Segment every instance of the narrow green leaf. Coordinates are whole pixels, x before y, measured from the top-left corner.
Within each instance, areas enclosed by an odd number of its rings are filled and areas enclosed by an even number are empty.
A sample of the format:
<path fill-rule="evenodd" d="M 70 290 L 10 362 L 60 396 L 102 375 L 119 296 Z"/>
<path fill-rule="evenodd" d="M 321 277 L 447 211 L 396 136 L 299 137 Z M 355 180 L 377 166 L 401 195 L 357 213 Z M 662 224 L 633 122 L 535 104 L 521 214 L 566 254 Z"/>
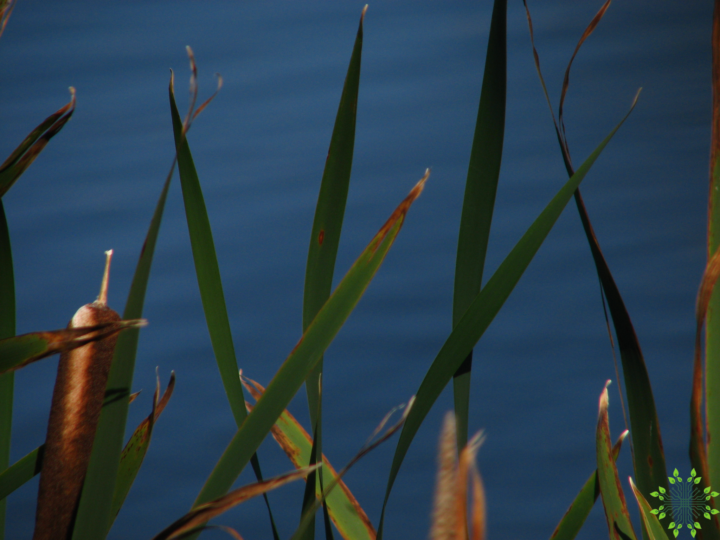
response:
<path fill-rule="evenodd" d="M 557 526 L 549 540 L 573 540 L 577 535 L 584 523 L 600 493 L 596 469 L 589 477 Z M 613 458 L 616 462 L 623 442 L 629 431 L 624 431 L 613 446 Z"/>
<path fill-rule="evenodd" d="M 363 34 L 363 22 L 367 5 L 362 13 L 339 105 L 317 202 L 309 249 L 305 279 L 303 310 L 303 331 L 307 328 L 330 296 L 336 257 L 340 239 L 351 173 L 354 147 L 356 116 L 359 89 Z"/>
<path fill-rule="evenodd" d="M 618 474 L 612 454 L 608 416 L 608 397 L 607 386 L 610 382 L 609 380 L 600 396 L 598 420 L 596 434 L 597 464 L 598 480 L 607 522 L 611 539 L 618 540 L 630 539 L 635 540 L 636 536 L 631 523 L 624 496 L 620 483 Z"/>
<path fill-rule="evenodd" d="M 16 331 L 15 324 L 16 311 L 13 262 L 9 232 L 3 203 L 0 198 L 0 339 L 7 338 L 14 336 Z M 7 373 L 0 376 L 0 474 L 9 466 L 12 425 L 12 417 L 14 382 L 14 373 Z M 0 540 L 4 540 L 6 503 L 2 497 L 0 503 Z"/>
<path fill-rule="evenodd" d="M 0 167 L 0 198 L 6 193 L 46 146 L 51 138 L 57 134 L 72 116 L 75 108 L 75 89 L 71 87 L 70 92 L 72 97 L 69 103 L 47 118 L 31 132 L 6 160 Z"/>
<path fill-rule="evenodd" d="M 0 475 L 0 500 L 3 500 L 10 494 L 30 480 L 41 471 L 44 446 L 43 444 L 19 460 L 11 466 L 5 469 Z"/>
<path fill-rule="evenodd" d="M 177 155 L 178 168 L 181 182 L 187 222 L 200 293 L 213 348 L 227 397 L 237 425 L 241 425 L 247 414 L 244 408 L 244 396 L 238 376 L 238 369 L 215 248 L 207 212 L 197 173 L 186 136 L 183 132 L 183 125 L 175 103 L 172 83 L 169 91 L 172 119 Z"/>
<path fill-rule="evenodd" d="M 378 538 L 382 537 L 384 514 L 389 495 L 403 460 L 416 433 L 428 412 L 446 385 L 495 317 L 512 291 L 574 192 L 606 145 L 629 115 L 637 100 L 636 96 L 630 111 L 600 144 L 565 185 L 559 191 L 529 228 L 474 300 L 439 352 L 425 376 L 416 396 L 416 402 L 402 430 L 390 471 L 378 534 Z"/>
<path fill-rule="evenodd" d="M 73 535 L 73 540 L 101 540 L 106 537 L 113 520 L 112 505 L 125 433 L 129 400 L 139 336 L 139 330 L 132 329 L 121 334 L 118 339 L 106 389 L 106 401 L 102 409 L 77 515 Z M 155 248 L 174 167 L 174 163 L 167 177 L 153 215 L 135 272 L 123 316 L 127 319 L 141 318 L 145 296 Z"/>
<path fill-rule="evenodd" d="M 665 540 L 666 534 L 658 518 L 654 513 L 650 505 L 635 485 L 631 477 L 628 479 L 639 507 L 641 515 L 645 528 L 651 540 Z M 696 522 L 696 528 L 700 528 Z"/>
<path fill-rule="evenodd" d="M 303 332 L 308 327 L 330 295 L 336 257 L 340 239 L 352 167 L 363 39 L 363 23 L 367 5 L 362 12 L 333 130 L 320 188 L 309 246 L 304 288 L 303 311 Z M 323 368 L 323 359 L 321 358 L 308 378 L 306 384 L 307 398 L 318 454 L 322 454 L 322 426 L 316 422 L 322 406 L 318 388 Z M 314 521 L 307 533 L 309 538 L 314 538 Z M 317 473 L 320 486 L 323 473 L 320 469 Z M 316 474 L 312 473 L 308 478 L 314 482 Z"/>
<path fill-rule="evenodd" d="M 506 64 L 507 50 L 506 36 L 507 0 L 495 0 L 491 22 L 482 88 L 464 195 L 457 251 L 453 305 L 453 326 L 457 324 L 473 299 L 480 291 L 500 169 L 504 137 L 506 98 L 507 68 Z M 454 375 L 453 386 L 456 421 L 457 447 L 464 448 L 467 442 L 468 430 L 472 352 Z"/>
<path fill-rule="evenodd" d="M 576 204 L 591 251 L 603 292 L 607 300 L 614 325 L 623 366 L 634 451 L 634 467 L 639 488 L 646 493 L 658 486 L 667 486 L 665 462 L 658 420 L 648 374 L 637 337 L 631 320 L 594 232 L 579 189 L 574 194 Z M 532 23 L 527 4 L 524 0 L 537 71 L 553 120 L 564 163 L 569 176 L 575 174 L 565 133 L 563 114 L 563 105 L 569 84 L 569 76 L 572 63 L 584 41 L 592 34 L 610 5 L 610 0 L 606 1 L 586 28 L 577 45 L 565 72 L 557 122 L 555 117 L 539 64 L 539 57 L 534 45 Z"/>
<path fill-rule="evenodd" d="M 298 390 L 352 311 L 380 266 L 401 228 L 410 205 L 419 195 L 429 174 L 429 170 L 395 210 L 356 261 L 300 339 L 298 343 L 278 371 L 251 413 L 233 438 L 205 484 L 195 503 L 196 506 L 220 496 L 228 490 Z"/>
<path fill-rule="evenodd" d="M 175 375 L 172 371 L 168 385 L 162 397 L 159 396 L 160 384 L 158 379 L 151 413 L 137 428 L 123 450 L 121 456 L 112 504 L 111 515 L 113 520 L 118 514 L 143 462 L 149 446 L 154 425 L 167 404 L 173 392 L 175 381 Z"/>
<path fill-rule="evenodd" d="M 240 428 L 247 415 L 244 405 L 245 400 L 239 379 L 237 363 L 213 238 L 205 203 L 184 127 L 179 115 L 174 96 L 172 80 L 169 89 L 170 104 L 178 167 L 181 183 L 186 216 L 198 283 L 203 307 L 214 353 L 223 384 L 236 425 Z M 253 454 L 252 467 L 259 482 L 263 480 L 258 458 Z M 264 498 L 268 509 L 275 540 L 279 540 L 268 499 Z M 194 59 L 191 51 L 188 47 L 194 79 L 196 74 Z"/>

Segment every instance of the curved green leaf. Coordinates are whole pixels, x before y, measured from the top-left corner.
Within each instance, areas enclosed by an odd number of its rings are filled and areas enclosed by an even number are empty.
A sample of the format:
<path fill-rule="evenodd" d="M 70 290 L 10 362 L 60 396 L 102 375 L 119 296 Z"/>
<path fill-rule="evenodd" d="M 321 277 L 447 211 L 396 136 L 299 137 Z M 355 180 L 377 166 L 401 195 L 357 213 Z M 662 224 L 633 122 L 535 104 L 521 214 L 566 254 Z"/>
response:
<path fill-rule="evenodd" d="M 186 216 L 200 294 L 213 349 L 220 374 L 233 416 L 238 427 L 243 423 L 247 415 L 244 405 L 245 400 L 241 384 L 237 375 L 238 370 L 235 352 L 213 238 L 206 207 L 199 180 L 187 139 L 186 134 L 188 128 L 181 121 L 175 101 L 172 80 L 169 90 L 171 112 L 178 167 L 182 190 Z M 252 466 L 258 481 L 263 480 L 258 458 L 254 455 L 252 459 Z M 192 51 L 188 48 L 191 63 L 192 75 L 191 87 L 195 89 L 196 67 Z M 267 497 L 265 499 L 269 514 L 275 540 L 279 540 L 277 531 Z M 205 102 L 194 115 L 190 113 L 187 118 L 196 116 L 208 102 Z"/>
<path fill-rule="evenodd" d="M 178 164 L 186 216 L 199 288 L 212 345 L 225 390 L 237 425 L 241 425 L 246 415 L 242 387 L 237 375 L 238 369 L 215 248 L 208 216 L 199 180 L 187 139 L 183 131 L 183 125 L 176 106 L 172 84 L 170 90 L 170 101 Z"/>
<path fill-rule="evenodd" d="M 75 108 L 75 89 L 70 86 L 71 99 L 69 103 L 47 118 L 31 132 L 6 160 L 0 167 L 0 198 L 6 193 L 46 146 L 51 138 L 57 134 L 72 116 Z"/>
<path fill-rule="evenodd" d="M 597 272 L 613 322 L 623 367 L 634 452 L 633 451 L 634 467 L 639 488 L 646 493 L 658 486 L 667 486 L 667 475 L 658 419 L 648 373 L 637 337 L 629 314 L 597 240 L 579 189 L 574 194 L 576 204 Z M 568 89 L 570 70 L 574 59 L 583 43 L 594 31 L 610 5 L 611 0 L 607 0 L 593 18 L 581 37 L 565 71 L 557 122 L 555 118 L 540 68 L 538 55 L 533 43 L 536 68 L 553 120 L 564 163 L 569 176 L 573 175 L 574 171 L 565 132 L 563 113 L 563 104 Z M 530 29 L 531 42 L 533 38 L 531 17 L 524 0 Z"/>
<path fill-rule="evenodd" d="M 423 420 L 440 394 L 497 314 L 512 291 L 574 192 L 606 145 L 629 115 L 637 100 L 637 95 L 631 109 L 559 191 L 529 228 L 474 300 L 448 338 L 427 372 L 416 395 L 416 402 L 402 430 L 393 460 L 386 490 L 378 533 L 378 538 L 382 537 L 384 514 L 390 492 L 409 447 Z"/>

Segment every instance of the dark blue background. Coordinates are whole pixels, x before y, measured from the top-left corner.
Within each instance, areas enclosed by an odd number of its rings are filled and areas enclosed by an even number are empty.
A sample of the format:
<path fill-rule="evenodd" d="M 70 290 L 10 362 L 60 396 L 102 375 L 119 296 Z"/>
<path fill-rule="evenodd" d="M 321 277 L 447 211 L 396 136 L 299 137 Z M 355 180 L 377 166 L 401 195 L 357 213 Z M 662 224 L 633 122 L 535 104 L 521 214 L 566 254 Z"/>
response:
<path fill-rule="evenodd" d="M 213 228 L 239 363 L 246 374 L 266 385 L 300 336 L 302 291 L 307 249 L 318 188 L 362 2 L 45 2 L 26 0 L 18 4 L 0 43 L 0 154 L 7 155 L 38 122 L 67 102 L 67 86 L 77 87 L 78 105 L 73 119 L 4 198 L 13 243 L 20 333 L 63 327 L 78 307 L 97 296 L 106 248 L 115 248 L 109 303 L 121 312 L 149 221 L 174 152 L 166 87 L 173 67 L 180 108 L 186 107 L 187 63 L 184 45 L 193 46 L 200 71 L 201 99 L 214 91 L 213 71 L 222 73 L 226 86 L 196 122 L 189 136 Z M 449 332 L 456 243 L 463 192 L 482 79 L 491 2 L 382 2 L 370 5 L 366 20 L 354 166 L 336 273 L 338 279 L 429 165 L 434 172 L 382 268 L 326 355 L 324 451 L 337 467 L 350 459 L 388 409 L 412 396 Z M 686 471 L 694 299 L 704 264 L 710 122 L 710 58 L 711 2 L 639 2 L 614 4 L 577 58 L 566 107 L 567 130 L 575 162 L 580 163 L 626 112 L 639 86 L 644 88 L 636 110 L 594 166 L 581 188 L 599 239 L 635 323 L 653 384 L 669 467 Z M 487 439 L 478 457 L 487 490 L 489 538 L 547 538 L 594 466 L 597 401 L 606 379 L 617 379 L 604 323 L 597 279 L 575 208 L 569 206 L 475 352 L 471 430 L 486 429 Z M 149 287 L 134 388 L 145 390 L 131 410 L 131 427 L 148 414 L 156 365 L 164 382 L 175 369 L 178 387 L 156 430 L 146 461 L 110 538 L 149 538 L 187 510 L 235 430 L 215 365 L 197 289 L 178 184 L 169 198 Z M 508 12 L 508 98 L 505 149 L 486 272 L 487 278 L 566 179 L 551 122 L 534 67 L 524 10 L 517 0 Z M 451 393 L 446 391 L 424 424 L 403 465 L 388 507 L 387 538 L 422 538 L 427 534 L 435 472 L 436 441 L 443 413 L 451 407 Z M 555 105 L 564 69 L 578 39 L 601 2 L 531 2 L 539 54 Z M 56 364 L 52 358 L 17 373 L 13 461 L 43 442 Z M 358 464 L 346 481 L 377 525 L 395 439 Z M 36 479 L 9 498 L 8 538 L 29 538 L 33 525 Z M 263 504 L 253 500 L 216 521 L 237 528 L 245 538 L 270 538 Z M 303 487 L 297 483 L 271 495 L 282 536 L 289 537 L 298 522 Z M 266 475 L 288 471 L 290 463 L 269 439 L 259 453 Z M 580 538 L 607 538 L 605 520 L 597 506 Z M 624 427 L 615 384 L 610 393 L 613 437 Z M 307 420 L 303 391 L 291 404 L 292 413 Z M 631 472 L 628 445 L 620 461 L 623 486 Z M 253 481 L 246 470 L 239 482 Z"/>

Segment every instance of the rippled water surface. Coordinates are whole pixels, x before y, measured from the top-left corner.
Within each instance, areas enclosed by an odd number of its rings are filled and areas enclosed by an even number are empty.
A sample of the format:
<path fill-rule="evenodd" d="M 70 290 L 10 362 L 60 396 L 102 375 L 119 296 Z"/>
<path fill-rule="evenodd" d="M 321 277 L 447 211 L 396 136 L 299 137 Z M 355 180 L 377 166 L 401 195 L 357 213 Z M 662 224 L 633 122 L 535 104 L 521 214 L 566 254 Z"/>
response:
<path fill-rule="evenodd" d="M 19 333 L 63 327 L 78 307 L 97 296 L 105 249 L 115 248 L 109 304 L 121 311 L 157 196 L 174 154 L 166 87 L 173 68 L 180 108 L 186 107 L 187 45 L 193 46 L 199 67 L 201 98 L 211 95 L 219 71 L 226 82 L 219 96 L 197 120 L 189 136 L 212 224 L 239 364 L 246 374 L 266 385 L 300 336 L 305 260 L 320 179 L 362 4 L 353 2 L 44 2 L 20 1 L 0 42 L 0 153 L 7 155 L 37 123 L 66 102 L 71 84 L 79 101 L 73 119 L 4 198 L 12 238 L 17 287 Z M 367 13 L 354 166 L 336 274 L 339 278 L 428 166 L 433 174 L 378 275 L 325 356 L 323 450 L 338 467 L 350 459 L 388 409 L 412 396 L 449 332 L 455 253 L 463 191 L 481 86 L 491 2 L 394 2 L 371 4 Z M 626 112 L 638 88 L 643 87 L 639 105 L 583 182 L 583 194 L 600 241 L 635 324 L 653 383 L 669 467 L 686 470 L 694 299 L 704 262 L 710 107 L 711 2 L 640 2 L 614 4 L 577 57 L 566 107 L 567 133 L 578 165 Z M 593 265 L 575 208 L 570 205 L 476 349 L 470 430 L 485 429 L 487 439 L 478 456 L 487 491 L 489 538 L 547 538 L 593 467 L 597 400 L 605 381 L 616 377 Z M 172 186 L 150 283 L 133 388 L 144 392 L 131 408 L 131 427 L 148 413 L 156 365 L 164 382 L 175 369 L 178 389 L 157 427 L 143 468 L 110 538 L 150 538 L 189 507 L 235 430 L 213 357 L 195 278 L 178 183 Z M 508 100 L 505 150 L 486 270 L 488 277 L 565 180 L 564 168 L 534 65 L 523 6 L 515 0 L 508 12 Z M 408 454 L 389 502 L 385 538 L 421 538 L 427 536 L 440 420 L 453 401 L 447 390 L 433 409 Z M 564 68 L 580 35 L 600 2 L 531 1 L 537 45 L 553 102 L 557 104 Z M 57 360 L 51 358 L 17 374 L 12 457 L 14 461 L 43 442 Z M 395 439 L 360 463 L 346 478 L 349 486 L 377 525 Z M 36 479 L 9 497 L 8 538 L 31 537 Z M 252 501 L 217 521 L 237 528 L 245 538 L 271 538 L 263 505 Z M 275 491 L 271 499 L 282 537 L 290 537 L 300 516 L 301 484 Z M 271 439 L 260 448 L 260 460 L 268 476 L 291 468 Z M 605 520 L 596 507 L 581 538 L 607 538 Z M 624 426 L 615 384 L 610 395 L 613 436 Z M 303 390 L 290 409 L 308 425 Z M 632 472 L 627 448 L 620 462 L 623 481 Z M 252 481 L 246 470 L 238 482 Z"/>

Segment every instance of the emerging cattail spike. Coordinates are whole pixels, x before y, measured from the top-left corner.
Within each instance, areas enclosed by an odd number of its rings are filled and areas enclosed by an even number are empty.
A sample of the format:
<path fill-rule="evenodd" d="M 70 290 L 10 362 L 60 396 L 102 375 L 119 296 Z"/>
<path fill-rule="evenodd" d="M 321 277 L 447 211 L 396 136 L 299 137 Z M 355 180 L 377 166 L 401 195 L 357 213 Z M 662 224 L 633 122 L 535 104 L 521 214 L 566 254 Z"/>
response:
<path fill-rule="evenodd" d="M 101 285 L 100 293 L 96 301 L 98 304 L 107 305 L 107 298 L 109 282 L 109 276 L 111 261 L 113 253 L 112 249 L 105 252 L 106 258 L 106 263 Z"/>

